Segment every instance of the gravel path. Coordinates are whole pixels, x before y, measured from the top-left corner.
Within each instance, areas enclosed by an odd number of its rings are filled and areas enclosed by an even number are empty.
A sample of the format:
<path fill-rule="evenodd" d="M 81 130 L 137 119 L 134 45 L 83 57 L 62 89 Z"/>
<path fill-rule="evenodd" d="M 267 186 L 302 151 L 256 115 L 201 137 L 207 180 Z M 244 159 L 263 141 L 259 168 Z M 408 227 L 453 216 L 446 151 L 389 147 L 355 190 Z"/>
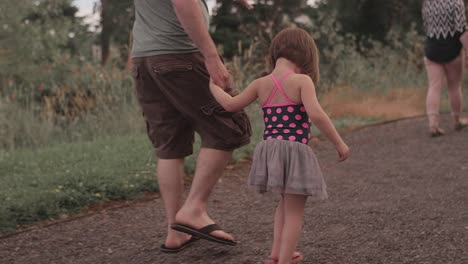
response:
<path fill-rule="evenodd" d="M 344 163 L 336 164 L 336 154 L 328 142 L 319 142 L 314 148 L 327 178 L 330 199 L 319 203 L 309 202 L 306 211 L 306 223 L 299 249 L 307 257 L 303 263 L 325 264 L 378 264 L 382 263 L 409 264 L 468 264 L 468 129 L 458 133 L 450 131 L 445 137 L 433 139 L 426 137 L 426 119 L 418 118 L 366 128 L 347 134 L 345 138 L 352 150 L 351 159 Z M 164 237 L 164 213 L 160 199 L 135 203 L 131 206 L 112 210 L 104 210 L 90 216 L 37 229 L 6 238 L 0 239 L 0 263 L 87 263 L 167 263 L 171 264 L 222 263 L 260 263 L 268 256 L 272 233 L 273 214 L 277 199 L 275 195 L 259 195 L 248 190 L 245 183 L 250 164 L 247 160 L 227 171 L 212 195 L 211 208 L 213 218 L 228 231 L 233 233 L 241 243 L 236 247 L 227 247 L 203 241 L 177 255 L 164 255 L 157 250 Z M 449 128 L 449 117 L 445 116 L 442 124 Z"/>

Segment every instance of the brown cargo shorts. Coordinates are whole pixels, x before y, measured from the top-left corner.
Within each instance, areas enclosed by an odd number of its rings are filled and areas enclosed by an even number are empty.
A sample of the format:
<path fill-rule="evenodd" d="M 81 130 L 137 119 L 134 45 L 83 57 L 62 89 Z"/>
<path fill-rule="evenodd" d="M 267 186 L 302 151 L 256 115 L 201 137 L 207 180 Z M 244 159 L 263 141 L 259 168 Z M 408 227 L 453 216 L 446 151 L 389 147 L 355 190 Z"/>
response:
<path fill-rule="evenodd" d="M 249 120 L 245 112 L 227 112 L 214 98 L 209 89 L 209 75 L 205 66 L 203 56 L 199 53 L 183 54 L 158 55 L 149 57 L 134 58 L 132 72 L 134 78 L 138 100 L 142 108 L 147 126 L 147 132 L 159 158 L 164 159 L 177 159 L 186 157 L 193 153 L 194 133 L 196 132 L 201 136 L 201 147 L 229 151 L 233 150 L 249 143 L 252 132 Z"/>

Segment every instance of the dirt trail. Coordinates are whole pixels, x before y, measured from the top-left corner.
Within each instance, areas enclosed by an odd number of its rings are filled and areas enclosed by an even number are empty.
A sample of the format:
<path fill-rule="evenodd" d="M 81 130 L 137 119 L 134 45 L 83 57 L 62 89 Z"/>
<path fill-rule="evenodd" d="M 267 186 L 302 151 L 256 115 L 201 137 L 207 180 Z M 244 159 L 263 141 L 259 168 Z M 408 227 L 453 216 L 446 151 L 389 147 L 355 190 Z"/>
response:
<path fill-rule="evenodd" d="M 445 137 L 431 139 L 426 136 L 426 124 L 424 119 L 418 118 L 362 129 L 344 136 L 352 150 L 351 160 L 336 165 L 336 154 L 328 142 L 321 142 L 314 147 L 327 179 L 330 200 L 319 203 L 308 202 L 303 236 L 299 249 L 307 257 L 303 263 L 326 264 L 386 264 L 390 263 L 401 264 L 464 264 L 468 262 L 468 129 L 459 133 L 450 131 Z M 241 243 L 236 247 L 226 247 L 203 241 L 178 255 L 164 255 L 157 250 L 164 237 L 164 213 L 160 198 L 115 210 L 106 210 L 88 217 L 23 233 L 0 240 L 0 263 L 139 263 L 224 263 L 229 264 L 248 263 L 260 263 L 268 254 L 272 232 L 272 216 L 277 198 L 273 195 L 259 195 L 247 190 L 245 183 L 250 163 L 245 162 L 228 171 L 214 192 L 211 204 L 212 216 L 228 231 L 232 232 Z M 445 116 L 443 124 L 449 128 L 449 117 Z"/>

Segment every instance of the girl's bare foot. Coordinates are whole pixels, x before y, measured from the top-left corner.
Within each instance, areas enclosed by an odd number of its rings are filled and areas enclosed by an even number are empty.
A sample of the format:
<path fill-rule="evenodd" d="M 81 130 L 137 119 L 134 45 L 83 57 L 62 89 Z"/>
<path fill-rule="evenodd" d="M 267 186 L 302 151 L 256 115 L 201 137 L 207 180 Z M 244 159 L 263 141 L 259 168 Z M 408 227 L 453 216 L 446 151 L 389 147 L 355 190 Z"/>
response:
<path fill-rule="evenodd" d="M 291 263 L 296 264 L 294 263 L 298 263 L 304 259 L 303 255 L 299 252 L 294 252 L 291 261 Z M 278 263 L 278 259 L 276 258 L 270 257 L 264 261 L 264 264 L 276 264 Z"/>

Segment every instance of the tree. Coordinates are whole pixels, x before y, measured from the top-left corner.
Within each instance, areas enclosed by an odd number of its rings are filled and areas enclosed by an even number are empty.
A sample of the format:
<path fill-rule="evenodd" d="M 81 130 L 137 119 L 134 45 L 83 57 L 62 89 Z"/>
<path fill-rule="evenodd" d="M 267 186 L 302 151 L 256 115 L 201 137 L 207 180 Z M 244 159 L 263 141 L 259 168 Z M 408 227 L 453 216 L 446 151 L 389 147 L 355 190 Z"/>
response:
<path fill-rule="evenodd" d="M 72 4 L 72 0 L 58 0 L 40 1 L 18 0 L 16 1 L 7 1 L 1 5 L 0 18 L 0 58 L 0 80 L 4 86 L 0 88 L 0 96 L 2 96 L 2 89 L 7 86 L 5 82 L 9 83 L 11 87 L 16 87 L 6 92 L 21 94 L 24 98 L 35 93 L 42 82 L 52 82 L 44 72 L 60 64 L 69 64 L 73 62 L 79 63 L 90 55 L 92 34 L 88 31 L 81 18 L 75 17 L 77 10 Z"/>
<path fill-rule="evenodd" d="M 309 12 L 313 8 L 307 5 L 307 0 L 257 0 L 254 4 L 254 10 L 246 10 L 231 0 L 218 0 L 214 15 L 212 19 L 212 25 L 214 29 L 213 38 L 216 43 L 223 46 L 224 56 L 229 57 L 240 53 L 239 47 L 248 47 L 254 42 L 264 45 L 258 49 L 265 49 L 269 44 L 274 35 L 285 27 L 294 24 L 298 26 L 305 27 L 306 25 L 301 23 L 297 18 Z"/>
<path fill-rule="evenodd" d="M 110 53 L 111 45 L 114 44 L 119 48 L 122 60 L 126 62 L 130 51 L 129 39 L 131 39 L 131 29 L 134 18 L 133 0 L 127 0 L 112 1 L 108 0 L 101 0 L 100 5 L 95 8 L 99 10 L 101 15 L 101 29 L 100 44 L 102 52 L 102 64 L 105 65 L 110 57 Z"/>
<path fill-rule="evenodd" d="M 386 42 L 386 38 L 389 31 L 396 29 L 401 32 L 405 32 L 415 25 L 418 31 L 422 33 L 422 21 L 420 11 L 423 0 L 408 0 L 404 1 L 398 0 L 349 0 L 345 1 L 339 0 L 321 0 L 318 5 L 319 12 L 332 13 L 336 13 L 338 22 L 342 25 L 342 34 L 350 33 L 355 35 L 359 44 L 366 39 L 371 39 Z"/>

